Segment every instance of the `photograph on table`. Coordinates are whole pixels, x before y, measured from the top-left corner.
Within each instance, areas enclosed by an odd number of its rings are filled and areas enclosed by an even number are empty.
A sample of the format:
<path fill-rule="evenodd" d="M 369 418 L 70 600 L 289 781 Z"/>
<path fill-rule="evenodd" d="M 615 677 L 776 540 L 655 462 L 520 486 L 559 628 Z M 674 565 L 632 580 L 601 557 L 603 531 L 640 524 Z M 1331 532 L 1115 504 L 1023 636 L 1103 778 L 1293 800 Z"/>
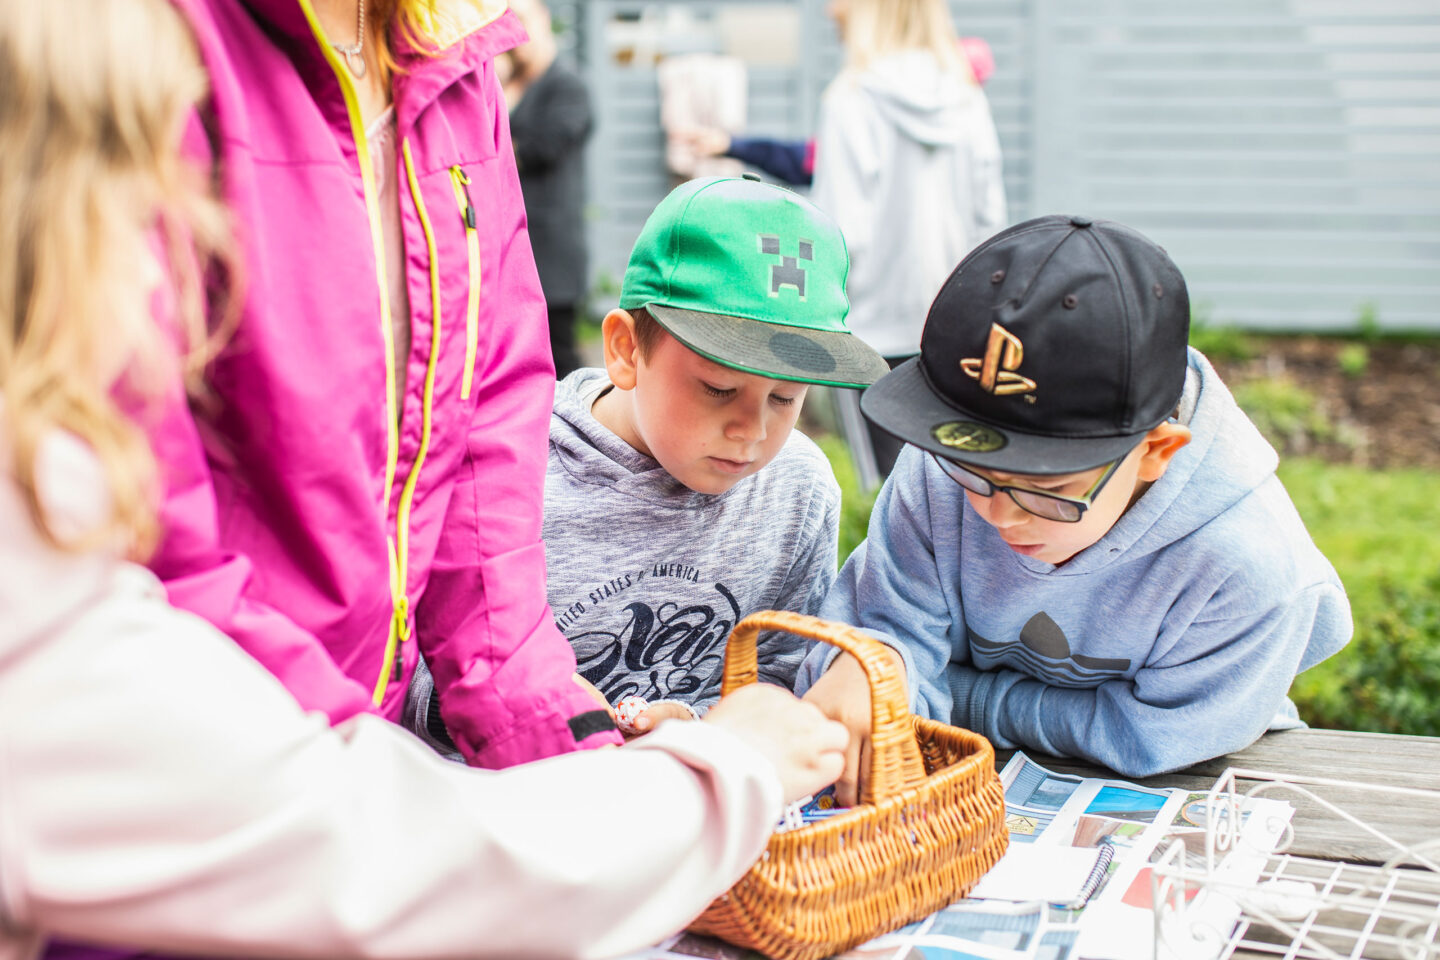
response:
<path fill-rule="evenodd" d="M 1005 824 L 1012 843 L 1032 843 L 1043 834 L 1053 819 L 1053 813 L 1012 807 L 1006 807 Z"/>
<path fill-rule="evenodd" d="M 1211 803 L 1210 794 L 1206 792 L 1196 792 L 1186 796 L 1176 817 L 1177 822 L 1188 824 L 1202 829 L 1208 826 L 1208 819 L 1211 814 Z M 1230 814 L 1232 807 L 1229 803 L 1219 803 L 1217 812 L 1222 819 Z M 1253 811 L 1243 809 L 1240 813 L 1240 823 L 1244 826 Z"/>
<path fill-rule="evenodd" d="M 1058 775 L 1050 772 L 1027 759 L 1014 774 L 1005 794 L 1006 803 L 1010 807 L 1037 807 L 1049 810 L 1059 810 L 1081 784 L 1081 778 Z"/>
<path fill-rule="evenodd" d="M 1081 815 L 1076 822 L 1076 829 L 1069 846 L 1080 847 L 1097 847 L 1104 841 L 1123 847 L 1130 847 L 1145 830 L 1144 824 L 1089 815 Z"/>
<path fill-rule="evenodd" d="M 1148 823 L 1153 822 L 1162 808 L 1171 798 L 1171 792 L 1158 792 L 1112 786 L 1102 787 L 1085 809 L 1085 813 L 1098 814 L 1112 818 Z"/>

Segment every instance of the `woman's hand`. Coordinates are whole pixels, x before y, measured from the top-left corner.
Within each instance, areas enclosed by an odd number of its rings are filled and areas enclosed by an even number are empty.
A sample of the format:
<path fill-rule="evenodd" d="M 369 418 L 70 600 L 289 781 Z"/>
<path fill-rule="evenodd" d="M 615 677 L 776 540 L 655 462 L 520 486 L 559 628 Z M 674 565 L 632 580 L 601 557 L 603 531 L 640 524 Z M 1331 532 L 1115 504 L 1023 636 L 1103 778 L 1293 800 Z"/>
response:
<path fill-rule="evenodd" d="M 721 699 L 707 714 L 703 722 L 716 724 L 728 730 L 768 758 L 779 774 L 786 803 L 814 794 L 834 781 L 844 769 L 848 733 L 842 725 L 826 719 L 817 707 L 800 700 L 788 691 L 775 685 L 758 683 L 748 685 Z"/>

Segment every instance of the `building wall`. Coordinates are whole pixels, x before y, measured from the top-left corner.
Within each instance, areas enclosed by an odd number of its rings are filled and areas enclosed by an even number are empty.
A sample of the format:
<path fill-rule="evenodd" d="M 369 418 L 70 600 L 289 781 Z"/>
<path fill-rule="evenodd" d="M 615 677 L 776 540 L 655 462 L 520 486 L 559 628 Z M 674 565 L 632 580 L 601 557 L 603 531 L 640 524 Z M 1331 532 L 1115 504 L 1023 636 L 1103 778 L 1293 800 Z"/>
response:
<path fill-rule="evenodd" d="M 1128 222 L 1164 244 L 1188 277 L 1193 299 L 1209 322 L 1261 329 L 1348 330 L 1372 315 L 1385 329 L 1440 329 L 1440 0 L 1212 0 L 1200 5 L 1165 0 L 951 0 L 960 32 L 984 37 L 994 50 L 998 70 L 987 86 L 1004 150 L 1012 220 L 1052 212 L 1078 213 Z M 757 60 L 749 70 L 749 132 L 801 138 L 812 133 L 819 95 L 840 64 L 839 46 L 820 0 L 572 0 L 552 5 L 569 28 L 562 40 L 590 79 L 599 119 L 589 155 L 590 232 L 598 308 L 610 307 L 631 244 L 646 214 L 673 183 L 663 164 L 654 57 L 692 50 L 728 50 Z"/>

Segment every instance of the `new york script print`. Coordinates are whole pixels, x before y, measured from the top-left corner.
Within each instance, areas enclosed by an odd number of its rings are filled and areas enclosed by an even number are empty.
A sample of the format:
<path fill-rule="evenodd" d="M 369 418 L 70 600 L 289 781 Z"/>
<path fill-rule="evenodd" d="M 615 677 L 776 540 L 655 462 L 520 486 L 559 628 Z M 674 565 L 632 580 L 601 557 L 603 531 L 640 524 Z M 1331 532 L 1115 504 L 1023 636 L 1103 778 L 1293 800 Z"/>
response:
<path fill-rule="evenodd" d="M 671 698 L 692 701 L 719 694 L 725 641 L 740 616 L 740 606 L 733 594 L 723 584 L 713 583 L 713 596 L 680 603 L 668 599 L 653 605 L 638 597 L 604 616 L 611 624 L 591 625 L 570 635 L 580 674 L 596 686 L 612 703 L 625 696 L 636 695 L 652 700 Z"/>

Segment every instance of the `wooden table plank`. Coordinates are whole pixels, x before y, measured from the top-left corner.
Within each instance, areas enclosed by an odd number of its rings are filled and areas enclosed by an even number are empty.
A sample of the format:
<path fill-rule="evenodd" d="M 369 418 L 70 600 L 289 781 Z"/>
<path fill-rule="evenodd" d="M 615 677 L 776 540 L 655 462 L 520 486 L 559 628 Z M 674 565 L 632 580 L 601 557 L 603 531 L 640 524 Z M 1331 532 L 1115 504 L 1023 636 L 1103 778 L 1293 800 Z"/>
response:
<path fill-rule="evenodd" d="M 1207 790 L 1228 767 L 1435 791 L 1440 797 L 1440 738 L 1323 730 L 1296 730 L 1269 733 L 1247 749 L 1170 774 L 1133 781 L 1142 785 Z M 1269 794 L 1290 801 L 1296 805 L 1295 840 L 1288 852 L 1300 856 L 1368 863 L 1386 862 L 1396 851 L 1316 804 L 1288 792 Z M 1324 786 L 1308 788 L 1401 843 L 1411 845 L 1440 836 L 1440 799 L 1394 798 L 1354 789 Z M 1058 773 L 1129 779 L 1087 762 L 1027 752 L 1036 762 Z M 997 768 L 1002 767 L 1011 752 L 997 751 Z"/>

